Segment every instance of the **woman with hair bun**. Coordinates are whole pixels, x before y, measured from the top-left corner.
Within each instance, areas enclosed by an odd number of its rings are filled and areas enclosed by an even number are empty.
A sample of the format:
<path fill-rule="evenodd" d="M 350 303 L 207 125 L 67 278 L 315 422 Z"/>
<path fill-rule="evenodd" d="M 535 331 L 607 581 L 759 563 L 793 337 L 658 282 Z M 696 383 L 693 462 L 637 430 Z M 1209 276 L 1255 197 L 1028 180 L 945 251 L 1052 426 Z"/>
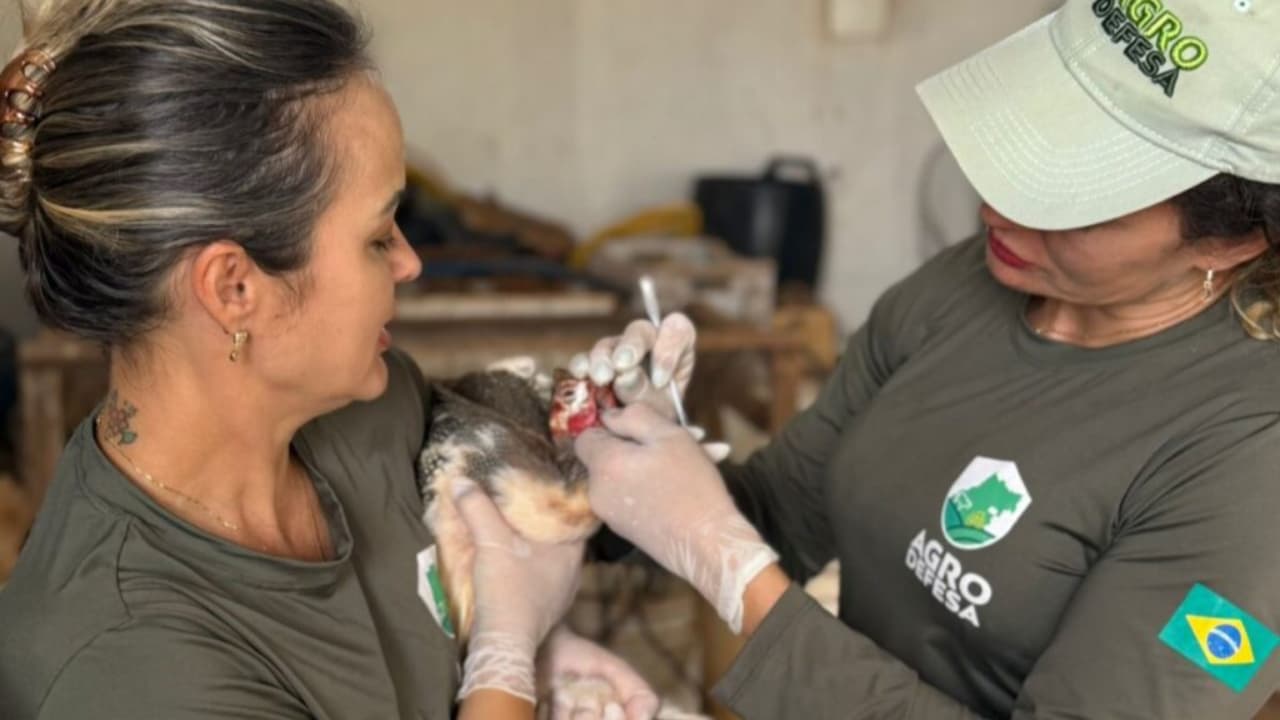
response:
<path fill-rule="evenodd" d="M 533 717 L 535 652 L 551 666 L 598 672 L 614 684 L 631 717 L 647 717 L 657 701 L 633 672 L 600 649 L 555 627 L 571 599 L 582 560 L 582 545 L 518 544 L 485 495 L 472 491 L 458 501 L 477 541 L 475 621 L 465 664 L 419 590 L 433 548 L 413 470 L 428 422 L 422 380 L 411 360 L 389 349 L 395 286 L 418 277 L 420 262 L 393 221 L 405 180 L 402 131 L 393 103 L 372 71 L 361 26 L 330 0 L 43 0 L 26 9 L 24 43 L 1 75 L 0 229 L 15 236 L 30 298 L 44 322 L 102 344 L 111 356 L 109 397 L 73 434 L 16 571 L 0 598 L 0 718 L 449 718 L 459 698 L 461 717 Z"/>

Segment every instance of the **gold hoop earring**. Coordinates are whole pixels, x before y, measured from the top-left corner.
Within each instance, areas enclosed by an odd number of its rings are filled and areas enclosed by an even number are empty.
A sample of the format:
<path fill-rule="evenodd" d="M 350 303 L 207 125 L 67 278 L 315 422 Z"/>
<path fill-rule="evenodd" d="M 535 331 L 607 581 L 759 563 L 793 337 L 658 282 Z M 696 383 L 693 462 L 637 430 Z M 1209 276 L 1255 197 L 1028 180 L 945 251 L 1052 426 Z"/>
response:
<path fill-rule="evenodd" d="M 1214 278 L 1215 272 L 1212 268 L 1207 271 L 1203 286 L 1204 300 L 1209 301 L 1212 297 L 1214 293 Z"/>
<path fill-rule="evenodd" d="M 249 337 L 248 331 L 242 330 L 235 332 L 232 337 L 232 348 L 228 359 L 233 363 L 238 362 L 242 350 Z"/>

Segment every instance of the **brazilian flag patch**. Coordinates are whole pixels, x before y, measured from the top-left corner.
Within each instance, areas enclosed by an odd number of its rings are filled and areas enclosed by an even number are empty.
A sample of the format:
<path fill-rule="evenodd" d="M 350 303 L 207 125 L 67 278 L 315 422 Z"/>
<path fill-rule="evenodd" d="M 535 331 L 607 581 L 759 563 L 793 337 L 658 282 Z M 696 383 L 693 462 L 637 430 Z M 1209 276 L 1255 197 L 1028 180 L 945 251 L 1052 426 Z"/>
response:
<path fill-rule="evenodd" d="M 1158 636 L 1161 641 L 1239 694 L 1247 686 L 1280 642 L 1280 638 L 1250 615 L 1204 585 L 1196 583 Z"/>

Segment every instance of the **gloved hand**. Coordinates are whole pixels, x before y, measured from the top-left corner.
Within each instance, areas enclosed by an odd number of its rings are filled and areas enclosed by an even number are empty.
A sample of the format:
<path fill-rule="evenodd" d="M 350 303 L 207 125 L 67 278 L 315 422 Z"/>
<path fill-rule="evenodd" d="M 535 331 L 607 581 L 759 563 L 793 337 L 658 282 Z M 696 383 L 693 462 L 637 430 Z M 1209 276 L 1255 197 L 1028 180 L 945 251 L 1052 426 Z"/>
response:
<path fill-rule="evenodd" d="M 682 397 L 693 374 L 695 362 L 696 329 L 688 317 L 680 313 L 666 315 L 657 328 L 649 320 L 635 320 L 628 325 L 621 336 L 606 337 L 598 341 L 589 353 L 579 354 L 571 359 L 568 370 L 576 377 L 585 378 L 588 374 L 595 383 L 601 385 L 613 382 L 614 393 L 622 403 L 628 405 L 639 401 L 651 405 L 668 418 L 674 418 L 676 414 L 666 384 L 674 382 Z M 645 374 L 643 360 L 652 353 L 652 377 Z"/>
<path fill-rule="evenodd" d="M 542 544 L 530 542 L 517 535 L 504 520 L 491 499 L 470 482 L 460 482 L 454 489 L 457 508 L 473 539 L 475 550 L 474 575 L 475 609 L 472 635 L 468 647 L 459 699 L 480 688 L 497 689 L 534 702 L 536 697 L 534 660 L 538 647 L 551 629 L 566 612 L 577 590 L 585 543 Z"/>
<path fill-rule="evenodd" d="M 692 377 L 695 364 L 696 329 L 690 319 L 682 313 L 674 313 L 664 317 L 659 327 L 644 318 L 631 322 L 620 336 L 611 336 L 599 340 L 590 352 L 574 355 L 569 364 L 569 372 L 579 379 L 589 376 L 597 384 L 613 383 L 613 392 L 623 405 L 642 403 L 650 406 L 669 419 L 677 417 L 667 384 L 674 383 L 682 398 Z M 704 452 L 715 462 L 723 461 L 732 451 L 726 443 L 711 442 L 703 445 Z M 705 433 L 700 427 L 692 426 L 687 429 L 697 442 L 703 440 Z M 652 378 L 645 373 L 643 360 L 651 354 Z"/>
<path fill-rule="evenodd" d="M 744 589 L 755 576 L 779 558 L 737 509 L 719 473 L 690 434 L 643 403 L 601 415 L 606 430 L 592 429 L 577 437 L 574 450 L 589 472 L 589 497 L 593 510 L 616 533 L 633 543 L 665 568 L 691 583 L 712 605 L 735 633 L 741 632 Z"/>
<path fill-rule="evenodd" d="M 623 660 L 602 647 L 577 635 L 562 625 L 552 631 L 540 651 L 538 663 L 539 706 L 548 708 L 550 717 L 556 720 L 652 720 L 659 708 L 659 699 L 650 686 Z"/>

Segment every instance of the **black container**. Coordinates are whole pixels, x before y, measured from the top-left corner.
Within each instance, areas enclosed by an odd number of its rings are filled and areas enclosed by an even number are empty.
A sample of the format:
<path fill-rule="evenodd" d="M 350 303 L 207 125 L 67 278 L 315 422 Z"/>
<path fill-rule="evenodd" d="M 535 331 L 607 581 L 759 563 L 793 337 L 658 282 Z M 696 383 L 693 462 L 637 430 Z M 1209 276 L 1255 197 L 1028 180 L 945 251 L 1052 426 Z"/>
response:
<path fill-rule="evenodd" d="M 780 157 L 770 161 L 760 177 L 711 176 L 698 178 L 694 190 L 694 200 L 703 213 L 705 233 L 721 238 L 736 252 L 751 257 L 768 257 L 777 260 L 779 287 L 801 285 L 813 290 L 818 283 L 825 241 L 825 194 L 817 164 L 806 158 Z"/>

